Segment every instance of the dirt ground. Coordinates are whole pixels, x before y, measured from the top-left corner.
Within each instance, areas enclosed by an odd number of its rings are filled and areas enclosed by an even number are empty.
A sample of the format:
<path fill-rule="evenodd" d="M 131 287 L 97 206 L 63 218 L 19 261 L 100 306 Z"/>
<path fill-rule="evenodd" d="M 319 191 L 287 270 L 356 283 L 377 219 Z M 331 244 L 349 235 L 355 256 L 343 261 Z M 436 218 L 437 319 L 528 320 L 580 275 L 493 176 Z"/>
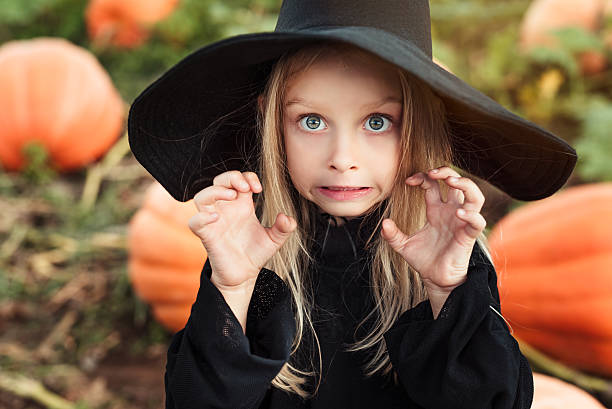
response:
<path fill-rule="evenodd" d="M 65 400 L 74 409 L 110 408 L 115 409 L 157 409 L 164 408 L 165 397 L 163 380 L 166 361 L 166 350 L 171 334 L 166 332 L 164 341 L 148 345 L 139 353 L 134 353 L 134 348 L 129 346 L 141 342 L 137 330 L 117 329 L 100 342 L 81 351 L 74 345 L 74 335 L 63 336 L 64 342 L 49 349 L 44 346 L 47 339 L 41 331 L 21 319 L 1 319 L 0 324 L 0 409 L 42 409 L 51 406 L 33 397 L 34 391 L 40 386 L 50 393 Z M 21 382 L 20 390 L 13 389 L 6 383 L 12 380 Z M 66 355 L 70 351 L 74 351 L 74 356 Z M 55 325 L 55 330 L 65 321 Z M 116 337 L 116 333 L 122 333 L 121 337 Z M 111 345 L 106 350 L 104 345 Z"/>

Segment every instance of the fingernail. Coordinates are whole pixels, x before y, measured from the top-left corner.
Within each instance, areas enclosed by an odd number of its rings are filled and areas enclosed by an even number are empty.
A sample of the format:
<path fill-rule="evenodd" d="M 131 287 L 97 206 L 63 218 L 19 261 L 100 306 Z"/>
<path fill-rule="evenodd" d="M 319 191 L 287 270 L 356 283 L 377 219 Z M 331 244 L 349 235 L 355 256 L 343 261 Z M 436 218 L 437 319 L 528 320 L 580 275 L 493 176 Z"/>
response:
<path fill-rule="evenodd" d="M 462 216 L 466 214 L 464 213 L 466 213 L 464 209 L 458 209 L 457 212 L 457 214 Z"/>
<path fill-rule="evenodd" d="M 240 185 L 242 188 L 247 188 L 249 187 L 248 183 L 244 182 L 241 182 Z"/>
<path fill-rule="evenodd" d="M 435 169 L 431 170 L 431 173 L 438 173 L 439 171 L 439 169 Z"/>
<path fill-rule="evenodd" d="M 449 180 L 450 182 L 454 183 L 458 181 L 459 179 L 456 177 L 450 177 Z"/>

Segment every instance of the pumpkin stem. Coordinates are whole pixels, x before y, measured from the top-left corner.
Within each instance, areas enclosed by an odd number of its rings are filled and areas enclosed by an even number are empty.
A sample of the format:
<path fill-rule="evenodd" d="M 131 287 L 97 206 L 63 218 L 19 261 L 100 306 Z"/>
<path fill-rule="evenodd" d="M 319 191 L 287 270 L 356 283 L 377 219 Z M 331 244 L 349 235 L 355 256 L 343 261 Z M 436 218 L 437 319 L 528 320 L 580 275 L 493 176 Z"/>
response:
<path fill-rule="evenodd" d="M 75 405 L 69 401 L 45 388 L 41 382 L 27 377 L 21 374 L 0 371 L 0 388 L 20 396 L 33 399 L 47 408 L 58 409 L 74 409 Z"/>
<path fill-rule="evenodd" d="M 567 366 L 549 357 L 523 341 L 515 337 L 517 339 L 521 351 L 532 365 L 551 375 L 569 382 L 585 390 L 601 394 L 602 398 L 612 401 L 612 382 L 608 380 L 586 374 Z"/>
<path fill-rule="evenodd" d="M 89 211 L 94 205 L 97 199 L 100 186 L 102 181 L 130 150 L 127 133 L 127 131 L 114 145 L 103 158 L 101 162 L 92 166 L 88 167 L 86 179 L 80 202 L 80 206 L 83 211 Z"/>

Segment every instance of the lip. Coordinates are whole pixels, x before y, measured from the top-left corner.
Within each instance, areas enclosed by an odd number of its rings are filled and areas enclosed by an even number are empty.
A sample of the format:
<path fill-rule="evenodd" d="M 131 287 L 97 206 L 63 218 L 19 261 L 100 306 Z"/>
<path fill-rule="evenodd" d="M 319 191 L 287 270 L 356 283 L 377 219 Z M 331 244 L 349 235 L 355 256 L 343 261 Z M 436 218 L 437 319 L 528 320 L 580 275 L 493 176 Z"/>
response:
<path fill-rule="evenodd" d="M 318 189 L 320 193 L 335 200 L 345 201 L 360 198 L 370 193 L 373 188 L 367 187 L 343 186 L 328 186 L 334 188 L 350 188 L 356 190 L 349 190 L 341 191 L 343 190 L 334 191 L 327 188 L 329 187 L 319 187 Z"/>
<path fill-rule="evenodd" d="M 335 188 L 339 189 L 342 188 L 355 189 L 364 188 L 363 186 L 359 186 L 341 185 L 332 185 L 330 186 L 320 186 L 323 188 Z"/>

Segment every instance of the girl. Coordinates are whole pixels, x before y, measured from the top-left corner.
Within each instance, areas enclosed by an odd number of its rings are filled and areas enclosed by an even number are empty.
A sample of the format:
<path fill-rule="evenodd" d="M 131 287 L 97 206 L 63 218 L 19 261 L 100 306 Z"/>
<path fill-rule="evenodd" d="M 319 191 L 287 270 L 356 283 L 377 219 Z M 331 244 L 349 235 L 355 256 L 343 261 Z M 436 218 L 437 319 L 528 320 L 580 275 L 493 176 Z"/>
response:
<path fill-rule="evenodd" d="M 244 36 L 202 49 L 171 70 L 134 101 L 129 120 L 130 143 L 137 158 L 178 200 L 193 197 L 198 213 L 188 223 L 208 251 L 198 294 L 185 328 L 174 335 L 168 353 L 165 379 L 167 408 L 529 408 L 533 394 L 532 373 L 500 312 L 496 275 L 485 245 L 482 192 L 470 178 L 461 176 L 454 168 L 464 167 L 523 200 L 551 195 L 566 179 L 576 154 L 565 143 L 526 123 L 521 126 L 533 137 L 531 149 L 491 125 L 519 126 L 503 117 L 495 104 L 431 63 L 429 29 L 429 12 L 426 1 L 349 2 L 300 0 L 283 3 L 275 36 Z M 483 129 L 493 134 L 513 155 L 521 155 L 520 167 L 509 162 L 491 172 L 504 156 Z M 534 183 L 535 160 L 558 160 L 540 172 L 549 178 Z M 240 152 L 250 152 L 241 165 L 219 173 L 217 163 L 228 166 Z M 429 53 L 430 66 L 420 66 L 421 53 L 408 60 L 407 46 Z M 185 178 L 192 152 L 197 152 L 197 171 Z M 450 97 L 460 84 L 466 96 L 464 103 Z M 212 56 L 238 64 L 232 68 Z M 442 84 L 444 79 L 455 81 L 456 87 Z M 215 88 L 214 101 L 205 94 Z"/>

